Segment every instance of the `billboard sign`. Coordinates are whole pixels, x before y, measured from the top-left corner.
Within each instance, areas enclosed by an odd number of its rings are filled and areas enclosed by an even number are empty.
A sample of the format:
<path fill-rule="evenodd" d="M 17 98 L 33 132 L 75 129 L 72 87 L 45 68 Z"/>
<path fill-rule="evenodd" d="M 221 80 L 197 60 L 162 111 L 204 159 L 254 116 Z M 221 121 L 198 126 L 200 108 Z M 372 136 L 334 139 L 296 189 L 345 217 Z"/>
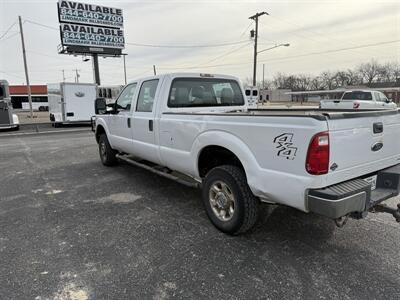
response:
<path fill-rule="evenodd" d="M 89 26 L 77 24 L 60 23 L 60 29 L 62 45 L 65 46 L 79 46 L 121 49 L 125 48 L 124 33 L 122 29 L 114 28 L 109 28 L 93 26 Z"/>
<path fill-rule="evenodd" d="M 87 25 L 101 26 L 119 28 L 123 28 L 123 14 L 122 9 L 91 4 L 88 4 L 71 1 L 63 0 L 59 0 L 58 5 L 59 21 L 66 23 L 73 23 Z"/>

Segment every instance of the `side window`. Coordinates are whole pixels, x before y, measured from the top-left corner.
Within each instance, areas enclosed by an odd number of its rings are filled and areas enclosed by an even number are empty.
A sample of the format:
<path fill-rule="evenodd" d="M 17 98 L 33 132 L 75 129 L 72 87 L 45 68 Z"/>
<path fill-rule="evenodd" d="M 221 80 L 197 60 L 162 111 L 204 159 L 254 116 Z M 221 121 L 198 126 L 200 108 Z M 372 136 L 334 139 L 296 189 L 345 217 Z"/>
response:
<path fill-rule="evenodd" d="M 157 79 L 155 80 L 151 80 L 143 82 L 142 86 L 141 86 L 137 102 L 136 112 L 152 112 L 154 101 L 155 95 L 157 88 L 159 80 Z"/>
<path fill-rule="evenodd" d="M 252 93 L 253 96 L 257 96 L 258 95 L 258 91 L 257 90 L 253 90 Z"/>
<path fill-rule="evenodd" d="M 388 99 L 384 93 L 380 92 L 379 91 L 381 101 L 386 101 L 384 102 L 388 101 Z"/>
<path fill-rule="evenodd" d="M 116 102 L 116 106 L 117 110 L 121 111 L 122 110 L 130 110 L 133 98 L 136 88 L 137 84 L 135 83 L 134 83 L 125 87 L 125 88 L 121 93 L 119 97 Z"/>
<path fill-rule="evenodd" d="M 250 90 L 246 89 L 245 91 L 245 95 L 248 96 L 250 96 L 251 92 Z"/>

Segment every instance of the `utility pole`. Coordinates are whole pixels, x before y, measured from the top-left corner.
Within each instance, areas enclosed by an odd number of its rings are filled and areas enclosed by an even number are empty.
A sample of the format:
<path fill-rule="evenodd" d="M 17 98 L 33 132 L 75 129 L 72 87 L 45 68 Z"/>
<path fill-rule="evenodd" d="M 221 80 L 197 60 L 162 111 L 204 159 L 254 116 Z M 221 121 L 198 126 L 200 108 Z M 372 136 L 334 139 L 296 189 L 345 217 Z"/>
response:
<path fill-rule="evenodd" d="M 63 68 L 62 72 L 63 76 L 63 82 L 65 82 L 65 71 Z"/>
<path fill-rule="evenodd" d="M 101 83 L 100 82 L 99 64 L 98 59 L 98 54 L 94 53 L 93 55 L 92 53 L 93 61 L 92 59 L 93 63 L 94 80 L 96 84 L 100 86 Z"/>
<path fill-rule="evenodd" d="M 265 88 L 265 64 L 263 64 L 263 77 L 262 86 L 264 90 Z"/>
<path fill-rule="evenodd" d="M 257 49 L 258 31 L 258 18 L 263 15 L 270 15 L 266 12 L 260 12 L 248 18 L 255 21 L 254 41 L 254 53 L 253 72 L 253 86 L 256 86 L 256 80 L 257 62 Z"/>
<path fill-rule="evenodd" d="M 127 80 L 126 69 L 126 65 L 125 56 L 127 55 L 123 54 L 123 58 L 124 72 L 124 77 L 125 85 L 127 84 Z"/>
<path fill-rule="evenodd" d="M 79 76 L 80 78 L 79 71 L 81 70 L 76 69 L 74 70 L 76 74 L 75 81 L 77 83 L 79 83 Z"/>
<path fill-rule="evenodd" d="M 153 70 L 155 76 L 156 74 L 156 67 L 157 66 L 153 65 Z"/>
<path fill-rule="evenodd" d="M 21 16 L 19 16 L 19 23 L 20 31 L 22 46 L 23 56 L 25 73 L 27 88 L 29 105 L 30 109 L 30 115 L 31 121 L 33 118 L 33 113 L 32 100 L 30 83 L 29 79 L 27 63 L 25 46 L 24 37 L 23 31 L 22 22 Z"/>

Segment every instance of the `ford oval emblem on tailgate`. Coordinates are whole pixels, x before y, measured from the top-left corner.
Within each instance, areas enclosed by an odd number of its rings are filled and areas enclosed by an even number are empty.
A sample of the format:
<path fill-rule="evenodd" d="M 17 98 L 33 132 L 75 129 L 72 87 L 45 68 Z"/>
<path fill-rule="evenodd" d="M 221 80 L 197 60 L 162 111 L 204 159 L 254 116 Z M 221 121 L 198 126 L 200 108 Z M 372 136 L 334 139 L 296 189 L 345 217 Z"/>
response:
<path fill-rule="evenodd" d="M 85 94 L 85 93 L 78 91 L 80 92 L 76 92 L 75 95 L 75 96 L 79 97 L 83 97 Z"/>
<path fill-rule="evenodd" d="M 383 144 L 382 142 L 378 142 L 374 144 L 373 144 L 371 148 L 371 150 L 375 152 L 380 150 L 381 148 L 382 150 Z"/>

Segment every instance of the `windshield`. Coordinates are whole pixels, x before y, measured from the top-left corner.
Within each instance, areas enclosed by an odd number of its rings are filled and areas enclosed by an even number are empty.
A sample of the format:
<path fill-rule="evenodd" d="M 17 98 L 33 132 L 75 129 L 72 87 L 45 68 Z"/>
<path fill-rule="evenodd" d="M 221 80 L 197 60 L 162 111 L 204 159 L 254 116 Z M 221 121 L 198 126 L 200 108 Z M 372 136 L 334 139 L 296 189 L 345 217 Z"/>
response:
<path fill-rule="evenodd" d="M 372 100 L 372 97 L 371 92 L 355 91 L 351 92 L 346 92 L 343 97 L 342 100 Z"/>
<path fill-rule="evenodd" d="M 224 106 L 235 106 L 244 105 L 244 100 L 241 89 L 237 81 L 225 79 L 202 78 L 179 78 L 174 80 L 172 84 L 168 101 L 168 107 L 201 107 Z"/>

